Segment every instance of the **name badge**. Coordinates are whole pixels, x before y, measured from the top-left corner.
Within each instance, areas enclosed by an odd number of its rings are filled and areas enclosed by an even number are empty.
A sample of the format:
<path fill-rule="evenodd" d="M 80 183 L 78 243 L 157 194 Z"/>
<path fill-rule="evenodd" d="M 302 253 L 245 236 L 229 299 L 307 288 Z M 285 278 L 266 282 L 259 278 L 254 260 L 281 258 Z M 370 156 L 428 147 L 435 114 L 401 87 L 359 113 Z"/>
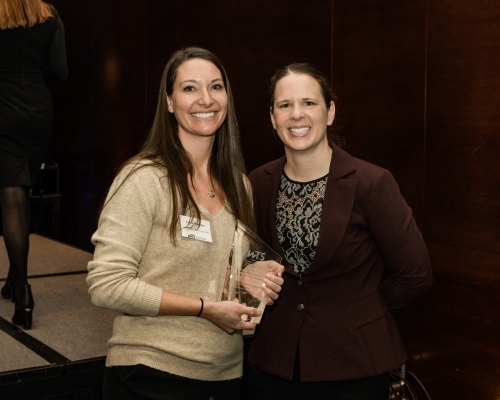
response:
<path fill-rule="evenodd" d="M 185 238 L 193 239 L 212 243 L 213 242 L 211 230 L 211 226 L 210 221 L 205 220 L 201 220 L 198 227 L 198 220 L 184 215 L 180 215 L 181 235 Z"/>

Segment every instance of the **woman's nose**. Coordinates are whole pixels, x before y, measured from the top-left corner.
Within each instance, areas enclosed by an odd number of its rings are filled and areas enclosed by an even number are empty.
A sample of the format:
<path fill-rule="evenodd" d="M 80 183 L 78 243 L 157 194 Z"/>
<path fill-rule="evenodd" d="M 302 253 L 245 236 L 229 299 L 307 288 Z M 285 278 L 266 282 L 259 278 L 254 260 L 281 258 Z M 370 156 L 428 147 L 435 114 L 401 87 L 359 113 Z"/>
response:
<path fill-rule="evenodd" d="M 199 103 L 200 104 L 206 106 L 204 107 L 208 107 L 211 106 L 214 102 L 214 101 L 208 90 L 202 90 L 200 94 Z"/>
<path fill-rule="evenodd" d="M 295 120 L 300 119 L 303 117 L 303 112 L 302 108 L 298 106 L 294 106 L 292 109 L 291 118 Z"/>

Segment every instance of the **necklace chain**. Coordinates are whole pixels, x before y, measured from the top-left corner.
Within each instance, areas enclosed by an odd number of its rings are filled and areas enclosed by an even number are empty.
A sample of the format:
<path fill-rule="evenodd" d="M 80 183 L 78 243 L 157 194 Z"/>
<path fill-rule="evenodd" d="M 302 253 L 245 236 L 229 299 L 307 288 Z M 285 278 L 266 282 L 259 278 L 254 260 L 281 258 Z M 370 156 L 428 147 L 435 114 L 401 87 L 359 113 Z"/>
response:
<path fill-rule="evenodd" d="M 206 185 L 205 184 L 204 182 L 196 178 L 196 174 L 195 173 L 194 178 L 195 180 L 199 182 L 207 189 L 208 189 L 208 193 L 211 198 L 214 198 L 216 195 L 215 191 Z"/>

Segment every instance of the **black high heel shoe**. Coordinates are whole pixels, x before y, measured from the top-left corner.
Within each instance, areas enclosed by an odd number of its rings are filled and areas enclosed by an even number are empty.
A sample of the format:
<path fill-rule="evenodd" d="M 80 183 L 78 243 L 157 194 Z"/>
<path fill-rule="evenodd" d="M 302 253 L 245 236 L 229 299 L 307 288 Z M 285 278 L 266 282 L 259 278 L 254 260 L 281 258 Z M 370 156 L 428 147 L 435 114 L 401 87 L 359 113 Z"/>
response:
<path fill-rule="evenodd" d="M 13 298 L 12 297 L 12 286 L 8 279 L 7 281 L 6 279 L 5 283 L 0 292 L 1 297 L 5 299 Z"/>
<path fill-rule="evenodd" d="M 32 314 L 34 306 L 34 302 L 31 290 L 31 286 L 28 284 L 24 284 L 15 287 L 15 313 L 12 319 L 13 324 L 18 325 L 22 324 L 25 330 L 30 330 L 32 327 Z"/>
<path fill-rule="evenodd" d="M 12 282 L 12 275 L 11 277 L 12 272 L 12 268 L 9 266 L 8 276 L 7 277 L 5 283 L 0 292 L 1 297 L 5 299 L 7 299 L 11 298 L 13 303 L 15 302 L 15 296 L 14 292 L 15 286 Z"/>

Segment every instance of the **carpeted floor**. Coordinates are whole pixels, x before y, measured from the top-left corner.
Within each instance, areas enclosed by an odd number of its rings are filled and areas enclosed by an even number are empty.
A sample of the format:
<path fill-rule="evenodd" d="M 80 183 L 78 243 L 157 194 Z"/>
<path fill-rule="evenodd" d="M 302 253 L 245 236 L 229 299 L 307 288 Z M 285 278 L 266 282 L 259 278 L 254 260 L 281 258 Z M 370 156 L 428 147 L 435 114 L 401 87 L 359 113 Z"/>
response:
<path fill-rule="evenodd" d="M 92 254 L 50 239 L 37 235 L 30 235 L 29 273 L 35 304 L 33 315 L 33 329 L 23 333 L 28 335 L 28 341 L 33 338 L 54 352 L 71 361 L 76 361 L 105 356 L 107 339 L 111 336 L 113 320 L 117 313 L 93 306 L 87 293 L 88 287 L 85 281 L 87 264 L 92 258 Z M 16 336 L 7 334 L 15 306 L 10 300 L 0 298 L 0 317 L 4 319 L 3 324 L 7 329 L 0 330 L 0 373 L 20 369 L 42 367 L 50 363 L 44 356 L 44 352 L 30 350 L 30 346 L 21 340 L 16 340 Z M 0 236 L 0 279 L 6 279 L 8 268 L 8 260 L 2 238 Z"/>
<path fill-rule="evenodd" d="M 30 250 L 28 258 L 28 274 L 31 276 L 78 271 L 86 271 L 87 264 L 92 258 L 92 254 L 54 240 L 35 234 L 30 234 Z M 0 279 L 6 279 L 9 265 L 8 259 L 3 240 L 3 236 L 0 236 Z"/>

